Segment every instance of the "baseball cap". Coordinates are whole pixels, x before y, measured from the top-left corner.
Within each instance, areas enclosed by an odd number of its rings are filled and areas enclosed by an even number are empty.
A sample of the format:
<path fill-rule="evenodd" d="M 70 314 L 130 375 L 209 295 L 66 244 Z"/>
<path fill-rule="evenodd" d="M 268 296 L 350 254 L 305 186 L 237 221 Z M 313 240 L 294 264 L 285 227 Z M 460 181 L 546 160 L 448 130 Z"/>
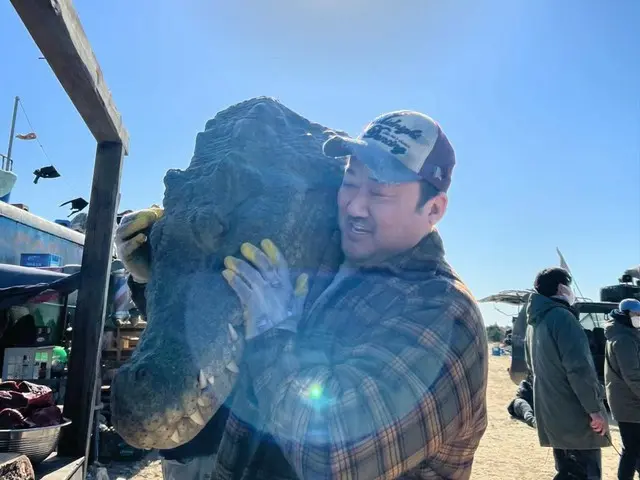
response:
<path fill-rule="evenodd" d="M 361 135 L 356 138 L 334 135 L 323 144 L 323 151 L 326 156 L 335 158 L 353 155 L 370 169 L 374 178 L 383 183 L 402 183 L 425 180 L 442 192 L 446 192 L 450 186 L 452 173 L 455 162 L 455 154 L 452 146 L 438 123 L 426 115 L 415 111 L 401 110 L 381 115 L 368 124 Z"/>

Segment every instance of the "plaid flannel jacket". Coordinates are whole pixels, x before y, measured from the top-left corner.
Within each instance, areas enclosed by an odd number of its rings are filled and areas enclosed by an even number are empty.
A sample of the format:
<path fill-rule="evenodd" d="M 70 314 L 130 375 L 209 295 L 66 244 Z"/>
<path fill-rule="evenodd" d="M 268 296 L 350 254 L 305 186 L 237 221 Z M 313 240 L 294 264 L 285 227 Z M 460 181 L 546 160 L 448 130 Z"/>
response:
<path fill-rule="evenodd" d="M 331 282 L 331 276 L 312 285 L 307 310 L 296 334 L 280 330 L 270 331 L 249 343 L 230 415 L 221 439 L 213 478 L 221 480 L 242 479 L 288 480 L 293 479 L 469 479 L 474 455 L 487 424 L 486 401 L 488 349 L 482 316 L 473 297 L 445 260 L 440 235 L 435 231 L 413 249 L 375 268 L 359 269 L 317 300 L 321 291 Z"/>

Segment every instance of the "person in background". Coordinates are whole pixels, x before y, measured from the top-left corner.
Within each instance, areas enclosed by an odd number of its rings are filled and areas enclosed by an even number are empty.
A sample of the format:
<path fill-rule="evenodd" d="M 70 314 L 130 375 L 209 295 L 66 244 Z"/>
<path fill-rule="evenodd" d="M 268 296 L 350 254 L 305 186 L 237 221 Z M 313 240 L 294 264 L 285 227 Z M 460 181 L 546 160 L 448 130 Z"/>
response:
<path fill-rule="evenodd" d="M 553 448 L 557 474 L 554 479 L 601 479 L 601 448 L 610 445 L 607 435 L 608 425 L 604 403 L 604 390 L 598 379 L 588 341 L 580 323 L 578 313 L 573 307 L 575 296 L 571 288 L 572 278 L 566 270 L 556 267 L 543 270 L 537 276 L 534 283 L 535 292 L 530 295 L 526 311 L 528 324 L 525 339 L 525 356 L 529 369 L 533 376 L 534 404 L 540 446 Z"/>
<path fill-rule="evenodd" d="M 605 356 L 605 379 L 607 398 L 613 416 L 618 423 L 623 448 L 618 470 L 618 480 L 632 480 L 636 471 L 640 474 L 640 301 L 636 299 L 626 299 L 621 301 L 617 309 L 612 311 L 610 315 L 611 319 L 606 323 L 605 334 L 607 338 Z"/>
<path fill-rule="evenodd" d="M 536 421 L 534 413 L 533 404 L 534 404 L 532 380 L 531 375 L 528 375 L 526 379 L 520 382 L 515 398 L 511 401 L 507 407 L 507 409 L 510 415 L 515 418 L 523 421 L 531 427 L 536 428 Z"/>

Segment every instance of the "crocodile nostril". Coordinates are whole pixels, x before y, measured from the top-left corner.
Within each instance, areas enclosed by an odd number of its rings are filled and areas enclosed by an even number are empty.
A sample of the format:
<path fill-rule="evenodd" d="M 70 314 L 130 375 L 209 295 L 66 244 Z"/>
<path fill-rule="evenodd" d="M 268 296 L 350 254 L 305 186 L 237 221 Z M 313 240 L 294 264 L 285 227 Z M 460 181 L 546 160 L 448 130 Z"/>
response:
<path fill-rule="evenodd" d="M 140 381 L 144 380 L 147 376 L 148 375 L 148 371 L 145 367 L 141 366 L 137 368 L 136 368 L 134 372 L 134 378 L 136 381 Z"/>

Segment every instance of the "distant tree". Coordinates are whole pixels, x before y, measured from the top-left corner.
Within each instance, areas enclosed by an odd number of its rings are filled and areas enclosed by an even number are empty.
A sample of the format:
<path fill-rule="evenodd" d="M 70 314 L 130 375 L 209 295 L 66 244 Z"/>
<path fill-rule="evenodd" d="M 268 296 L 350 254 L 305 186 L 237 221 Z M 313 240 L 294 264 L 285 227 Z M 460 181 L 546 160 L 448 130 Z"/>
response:
<path fill-rule="evenodd" d="M 493 342 L 502 342 L 504 338 L 505 334 L 505 330 L 497 324 L 493 324 L 495 325 L 490 325 L 486 327 L 487 337 L 488 341 Z"/>

